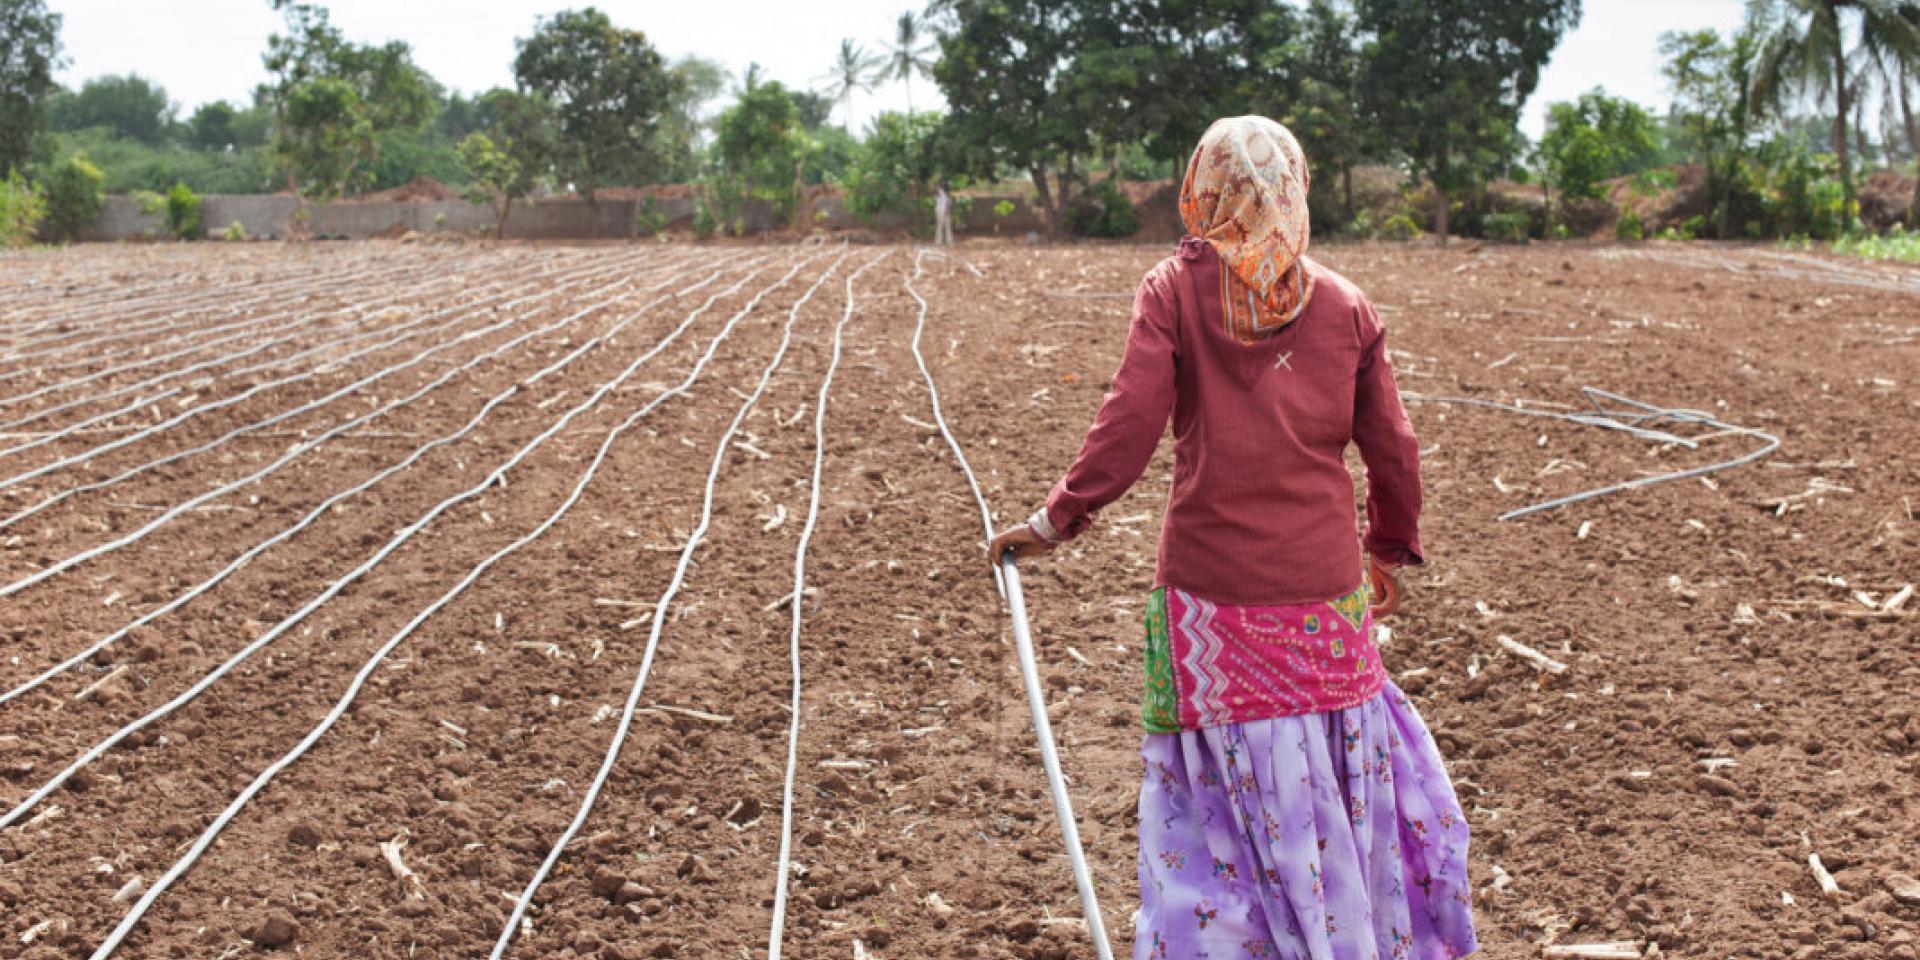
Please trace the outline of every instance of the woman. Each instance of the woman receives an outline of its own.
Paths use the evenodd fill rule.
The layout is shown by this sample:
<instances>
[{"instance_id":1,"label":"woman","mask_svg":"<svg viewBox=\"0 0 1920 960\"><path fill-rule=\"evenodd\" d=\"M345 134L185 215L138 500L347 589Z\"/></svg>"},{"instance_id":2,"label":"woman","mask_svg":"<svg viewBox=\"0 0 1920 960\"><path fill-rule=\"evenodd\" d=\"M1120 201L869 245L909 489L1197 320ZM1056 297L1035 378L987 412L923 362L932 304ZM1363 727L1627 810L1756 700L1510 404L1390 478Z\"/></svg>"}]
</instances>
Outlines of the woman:
<instances>
[{"instance_id":1,"label":"woman","mask_svg":"<svg viewBox=\"0 0 1920 960\"><path fill-rule=\"evenodd\" d=\"M1171 416L1177 455L1146 626L1144 776L1139 806L1141 907L1135 929L1135 958L1313 958L1319 960L1458 957L1476 949L1466 868L1468 829L1433 741L1412 705L1386 676L1371 631L1370 594L1398 602L1400 566L1422 562L1417 526L1421 498L1417 442L1398 396L1381 322L1365 296L1343 277L1306 257L1308 172L1300 147L1285 127L1261 117L1238 117L1213 123L1191 158L1179 200L1188 238L1140 284L1124 358L1076 462L1029 521L995 537L990 556L1038 557L1087 529L1095 512L1123 494L1145 469ZM1343 452L1355 443L1367 469L1367 531L1360 537ZM1361 546L1371 558L1371 578L1362 575Z\"/></svg>"}]
</instances>

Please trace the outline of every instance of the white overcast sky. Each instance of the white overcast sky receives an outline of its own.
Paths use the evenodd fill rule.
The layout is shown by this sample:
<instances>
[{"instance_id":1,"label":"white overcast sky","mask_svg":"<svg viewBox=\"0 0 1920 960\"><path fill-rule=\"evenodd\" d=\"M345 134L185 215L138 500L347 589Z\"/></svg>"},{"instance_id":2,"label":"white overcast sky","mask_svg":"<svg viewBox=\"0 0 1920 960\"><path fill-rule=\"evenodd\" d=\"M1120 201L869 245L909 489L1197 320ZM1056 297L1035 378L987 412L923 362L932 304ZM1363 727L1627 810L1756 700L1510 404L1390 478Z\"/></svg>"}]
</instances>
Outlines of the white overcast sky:
<instances>
[{"instance_id":1,"label":"white overcast sky","mask_svg":"<svg viewBox=\"0 0 1920 960\"><path fill-rule=\"evenodd\" d=\"M69 63L58 78L69 87L101 74L135 72L160 82L187 115L200 103L221 99L244 100L264 75L259 55L279 22L264 0L51 0L51 7L65 17L62 35ZM770 78L795 86L819 86L843 36L878 52L890 38L898 12L921 7L892 0L836 0L810 3L793 0L601 0L597 5L621 25L642 30L670 58L693 53L718 61L737 75L752 61L762 64ZM1668 102L1656 47L1662 31L1737 26L1743 6L1740 0L1586 0L1583 23L1558 46L1524 115L1523 130L1537 137L1547 102L1571 98L1597 85L1656 109ZM445 85L468 93L510 83L515 39L528 34L538 16L585 3L562 0L463 0L459 4L377 0L327 0L335 23L355 40L372 43L401 38L412 45L419 63ZM905 109L908 92L896 82L854 96L856 130L881 109ZM917 110L939 104L937 92L928 81L914 81L912 95Z\"/></svg>"}]
</instances>

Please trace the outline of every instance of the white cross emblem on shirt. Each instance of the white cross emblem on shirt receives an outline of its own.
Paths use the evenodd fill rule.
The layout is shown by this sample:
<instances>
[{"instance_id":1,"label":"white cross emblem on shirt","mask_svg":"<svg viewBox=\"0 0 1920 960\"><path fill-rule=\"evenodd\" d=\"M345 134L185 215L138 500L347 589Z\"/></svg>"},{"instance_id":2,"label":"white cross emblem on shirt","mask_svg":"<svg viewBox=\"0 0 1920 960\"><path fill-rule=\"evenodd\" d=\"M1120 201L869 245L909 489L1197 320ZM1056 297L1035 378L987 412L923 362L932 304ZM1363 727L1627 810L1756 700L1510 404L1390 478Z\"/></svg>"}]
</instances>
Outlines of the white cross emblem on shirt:
<instances>
[{"instance_id":1,"label":"white cross emblem on shirt","mask_svg":"<svg viewBox=\"0 0 1920 960\"><path fill-rule=\"evenodd\" d=\"M1291 351L1278 355L1274 364L1274 369L1285 369L1291 372L1293 369L1290 364Z\"/></svg>"}]
</instances>

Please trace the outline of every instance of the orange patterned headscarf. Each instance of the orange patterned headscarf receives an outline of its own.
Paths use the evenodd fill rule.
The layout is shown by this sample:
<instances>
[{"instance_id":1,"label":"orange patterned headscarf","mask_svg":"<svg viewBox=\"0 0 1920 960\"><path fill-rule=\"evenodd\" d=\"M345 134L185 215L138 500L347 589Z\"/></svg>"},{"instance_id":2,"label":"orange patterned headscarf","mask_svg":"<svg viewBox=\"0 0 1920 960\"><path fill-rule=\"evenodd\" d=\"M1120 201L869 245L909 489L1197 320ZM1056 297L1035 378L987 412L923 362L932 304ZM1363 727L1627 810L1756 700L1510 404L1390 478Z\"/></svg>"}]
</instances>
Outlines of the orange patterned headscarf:
<instances>
[{"instance_id":1,"label":"orange patterned headscarf","mask_svg":"<svg viewBox=\"0 0 1920 960\"><path fill-rule=\"evenodd\" d=\"M1298 316L1312 295L1313 278L1302 261L1309 240L1308 193L1309 175L1303 152L1292 134L1283 126L1262 116L1244 116L1216 120L1205 133L1187 168L1179 200L1181 216L1188 232L1211 243L1225 267L1221 272L1228 331L1242 343L1253 343L1279 330Z\"/></svg>"}]
</instances>

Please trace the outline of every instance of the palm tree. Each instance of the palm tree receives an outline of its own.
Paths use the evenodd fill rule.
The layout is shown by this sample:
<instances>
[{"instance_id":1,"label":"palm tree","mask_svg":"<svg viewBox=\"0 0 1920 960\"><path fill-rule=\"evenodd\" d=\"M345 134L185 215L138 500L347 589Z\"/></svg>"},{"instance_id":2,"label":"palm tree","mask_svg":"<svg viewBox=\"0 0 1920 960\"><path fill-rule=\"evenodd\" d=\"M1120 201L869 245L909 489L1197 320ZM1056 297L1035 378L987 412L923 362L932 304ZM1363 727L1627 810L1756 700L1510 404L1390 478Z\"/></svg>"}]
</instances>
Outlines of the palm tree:
<instances>
[{"instance_id":1,"label":"palm tree","mask_svg":"<svg viewBox=\"0 0 1920 960\"><path fill-rule=\"evenodd\" d=\"M1839 164L1844 198L1851 218L1856 198L1849 147L1848 123L1865 77L1848 47L1850 33L1858 44L1884 43L1901 51L1916 49L1915 27L1902 14L1913 0L1751 0L1750 16L1761 38L1752 84L1753 101L1776 110L1791 96L1809 95L1818 103L1833 103L1833 142Z\"/></svg>"},{"instance_id":2,"label":"palm tree","mask_svg":"<svg viewBox=\"0 0 1920 960\"><path fill-rule=\"evenodd\" d=\"M897 19L895 40L889 47L880 75L880 79L896 79L905 82L909 117L913 114L911 98L911 79L915 74L930 79L935 45L927 39L924 19L907 10Z\"/></svg>"},{"instance_id":3,"label":"palm tree","mask_svg":"<svg viewBox=\"0 0 1920 960\"><path fill-rule=\"evenodd\" d=\"M851 129L851 96L856 89L872 92L874 80L883 62L883 57L869 53L852 39L843 39L833 69L824 77L828 82L827 95L841 102L845 116L843 122L846 129Z\"/></svg>"},{"instance_id":4,"label":"palm tree","mask_svg":"<svg viewBox=\"0 0 1920 960\"><path fill-rule=\"evenodd\" d=\"M1908 28L1888 33L1865 33L1862 37L1862 48L1869 71L1863 71L1863 78L1878 81L1882 98L1883 115L1886 119L1886 144L1892 144L1892 120L1896 113L1905 133L1909 150L1920 158L1920 121L1916 117L1911 93L1920 83L1920 2L1905 2L1898 5L1901 18ZM1914 193L1909 198L1906 220L1909 228L1920 227L1920 174L1916 174Z\"/></svg>"}]
</instances>

